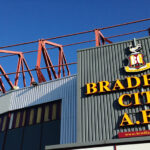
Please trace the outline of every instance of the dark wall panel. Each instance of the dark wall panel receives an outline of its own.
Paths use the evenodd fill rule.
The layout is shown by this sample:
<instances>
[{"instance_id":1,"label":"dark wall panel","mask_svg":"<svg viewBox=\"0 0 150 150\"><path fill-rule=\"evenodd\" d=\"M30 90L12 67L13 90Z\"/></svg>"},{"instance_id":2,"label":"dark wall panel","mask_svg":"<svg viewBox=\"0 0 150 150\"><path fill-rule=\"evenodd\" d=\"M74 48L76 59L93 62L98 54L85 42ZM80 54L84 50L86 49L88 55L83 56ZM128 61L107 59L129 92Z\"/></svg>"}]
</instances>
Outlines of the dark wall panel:
<instances>
[{"instance_id":1,"label":"dark wall panel","mask_svg":"<svg viewBox=\"0 0 150 150\"><path fill-rule=\"evenodd\" d=\"M41 130L41 124L36 124L38 125L29 126L24 128L24 132L23 143L22 150L40 150L40 146Z\"/></svg>"},{"instance_id":2,"label":"dark wall panel","mask_svg":"<svg viewBox=\"0 0 150 150\"><path fill-rule=\"evenodd\" d=\"M23 128L20 128L16 129L8 130L7 137L6 136L6 141L4 150L20 150L21 148L22 138Z\"/></svg>"},{"instance_id":3,"label":"dark wall panel","mask_svg":"<svg viewBox=\"0 0 150 150\"><path fill-rule=\"evenodd\" d=\"M21 128L14 129L8 130L7 137L6 135L6 140L4 148L4 150L45 150L45 146L47 145L51 145L60 144L60 120L55 120L57 121L45 122L47 123L38 124ZM4 132L0 133L0 150L2 149L2 147L4 140Z\"/></svg>"},{"instance_id":4,"label":"dark wall panel","mask_svg":"<svg viewBox=\"0 0 150 150\"><path fill-rule=\"evenodd\" d=\"M46 145L51 145L60 144L60 121L56 120L58 121L53 121L48 123L44 123L43 125L42 136L42 143L41 147L42 146L41 150L44 150Z\"/></svg>"},{"instance_id":5,"label":"dark wall panel","mask_svg":"<svg viewBox=\"0 0 150 150\"><path fill-rule=\"evenodd\" d=\"M2 150L2 147L4 139L4 134L6 133L2 132L0 134L0 150Z\"/></svg>"}]
</instances>

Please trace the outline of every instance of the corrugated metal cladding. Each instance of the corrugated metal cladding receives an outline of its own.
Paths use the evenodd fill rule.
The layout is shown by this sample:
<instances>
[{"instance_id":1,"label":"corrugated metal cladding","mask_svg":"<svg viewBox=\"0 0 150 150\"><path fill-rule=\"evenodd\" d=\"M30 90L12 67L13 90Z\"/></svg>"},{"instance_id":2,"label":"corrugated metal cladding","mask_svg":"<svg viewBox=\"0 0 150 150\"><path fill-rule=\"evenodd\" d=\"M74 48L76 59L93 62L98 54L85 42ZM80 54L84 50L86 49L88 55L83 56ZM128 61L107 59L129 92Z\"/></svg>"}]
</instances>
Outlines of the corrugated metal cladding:
<instances>
[{"instance_id":1,"label":"corrugated metal cladding","mask_svg":"<svg viewBox=\"0 0 150 150\"><path fill-rule=\"evenodd\" d=\"M76 113L77 85L76 87L77 81L76 76L72 76L64 78L63 78L48 82L39 85L35 87L31 87L25 88L18 90L12 92L5 96L1 97L0 99L6 99L4 100L9 102L8 104L6 101L5 108L3 108L3 112L18 109L43 103L53 101L60 99L62 100L61 122L61 138L60 143L63 144L68 143L72 143L76 142ZM7 96L8 99L5 98L6 96ZM8 97L9 95L10 99ZM1 105L0 108L1 110Z\"/></svg>"},{"instance_id":2,"label":"corrugated metal cladding","mask_svg":"<svg viewBox=\"0 0 150 150\"><path fill-rule=\"evenodd\" d=\"M92 48L87 49L78 51L78 83L77 87L78 91L77 90L78 95L77 110L78 115L77 122L77 130L78 128L77 137L77 142L88 142L108 140L112 139L117 138L118 132L137 131L148 129L149 127L144 125L140 125L132 127L127 127L122 128L118 126L120 125L123 115L126 112L135 123L135 115L140 111L144 109L148 109L150 107L144 105L136 107L122 108L118 103L118 99L122 94L127 93L133 93L141 91L143 89L136 89L125 91L119 91L115 92L96 95L87 96L83 93L85 93L85 83L93 83L91 82L97 83L100 81L111 81L109 82L115 81L118 79L122 80L129 76L136 76L140 77L141 75L150 73L150 69L141 73L125 73L124 68L128 63L127 58L126 51L128 47L132 44L132 41L125 41L127 42L122 42L104 46ZM137 40L137 43L141 43L143 47L142 52L144 54L146 62L150 62L150 36L145 38ZM148 89L143 90L149 90Z\"/></svg>"}]
</instances>

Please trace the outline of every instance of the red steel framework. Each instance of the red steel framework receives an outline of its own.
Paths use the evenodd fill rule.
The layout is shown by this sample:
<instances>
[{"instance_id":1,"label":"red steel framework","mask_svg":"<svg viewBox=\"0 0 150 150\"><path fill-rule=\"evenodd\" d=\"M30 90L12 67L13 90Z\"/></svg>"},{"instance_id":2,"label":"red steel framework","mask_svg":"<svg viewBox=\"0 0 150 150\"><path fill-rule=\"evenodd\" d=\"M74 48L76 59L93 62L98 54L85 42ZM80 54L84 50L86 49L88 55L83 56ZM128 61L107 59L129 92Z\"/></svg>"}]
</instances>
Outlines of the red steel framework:
<instances>
[{"instance_id":1,"label":"red steel framework","mask_svg":"<svg viewBox=\"0 0 150 150\"><path fill-rule=\"evenodd\" d=\"M42 53L43 53L44 59L47 69L48 75L50 80L54 79L52 77L52 72L55 79L62 77L61 76L61 67L63 71L63 76L65 76L65 66L67 70L67 75L70 75L69 67L68 67L67 63L63 50L63 46L59 44L54 43L46 40L39 40L38 54L37 59L36 70L39 82L39 83L44 82L47 80L45 79L43 74L42 73L40 68L41 58ZM46 48L46 44L47 44L57 47L59 49L59 53L58 68L58 75L56 72L52 62Z\"/></svg>"},{"instance_id":2,"label":"red steel framework","mask_svg":"<svg viewBox=\"0 0 150 150\"><path fill-rule=\"evenodd\" d=\"M19 78L19 74L22 73L24 87L26 87L26 81L25 72L29 72L28 73L30 77L30 85L35 85L35 83L36 83L32 74L31 71L36 71L38 82L41 83L46 81L45 76L41 71L42 69L46 69L48 74L49 80L58 79L56 78L61 78L61 77L63 73L63 77L71 75L70 74L69 65L76 64L76 62L68 63L67 62L64 52L63 48L67 46L70 46L80 44L87 43L95 41L95 45L98 46L105 45L107 41L107 43L111 43L113 42L109 39L112 38L119 37L121 36L133 34L147 31L150 36L150 28L131 32L118 35L116 35L108 37L104 37L104 36L101 31L107 29L109 29L127 25L141 22L150 20L150 17L146 19L139 20L137 21L129 22L112 26L106 27L101 28L88 31L60 36L56 37L38 40L24 43L22 43L11 45L0 47L0 53L9 53L9 55L0 56L1 57L6 57L14 55L18 55L19 59L18 60L17 68L16 72L8 73L6 73L1 65L0 66L0 73L1 71L0 78L0 89L4 94L6 91L6 89L2 80L1 76L5 76L4 77L11 88L11 89L15 89L18 85ZM89 32L94 32L95 34L95 40L92 40L80 42L64 45L59 44L49 41L50 40L74 36L82 34L91 33ZM35 50L23 52L14 51L6 50L1 50L5 48L19 46L27 44L35 43L38 42L38 50ZM23 54L30 53L34 53L32 52L37 52L37 60L36 67L33 69L29 69L29 68ZM57 53L59 54L58 59L58 65L54 66L52 61L48 53L48 50L53 48L57 48L59 52ZM11 81L8 76L8 75L12 75L10 74L16 74L15 76L15 80L14 85ZM42 54L43 55L44 61L46 67L40 67ZM48 48L46 48L46 45L50 45L54 47ZM58 67L58 71L56 73L55 67ZM25 66L27 70L24 70L24 66Z\"/></svg>"},{"instance_id":3,"label":"red steel framework","mask_svg":"<svg viewBox=\"0 0 150 150\"><path fill-rule=\"evenodd\" d=\"M22 66L22 70L23 82L25 88L26 86L26 81L24 69L24 64L27 69L27 73L28 72L31 79L30 84L31 85L33 81L34 83L34 79L31 72L29 68L22 52L11 51L7 50L1 50L0 48L0 53L8 53L18 55L19 59L18 57L18 62L16 72L16 74L14 86L7 75L4 70L2 66L0 66L0 70L1 72L4 76L11 88L13 89L13 88L18 86L18 85L19 76L20 72ZM0 76L0 84L1 90L4 94L6 91L4 85Z\"/></svg>"}]
</instances>

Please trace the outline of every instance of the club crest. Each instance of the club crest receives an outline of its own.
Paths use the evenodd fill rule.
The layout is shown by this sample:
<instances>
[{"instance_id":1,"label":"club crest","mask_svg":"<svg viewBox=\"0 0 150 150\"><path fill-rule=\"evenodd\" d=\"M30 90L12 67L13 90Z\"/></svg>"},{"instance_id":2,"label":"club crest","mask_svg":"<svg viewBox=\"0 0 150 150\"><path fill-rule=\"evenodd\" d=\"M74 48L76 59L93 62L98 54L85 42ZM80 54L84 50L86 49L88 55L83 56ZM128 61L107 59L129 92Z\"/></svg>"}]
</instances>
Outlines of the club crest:
<instances>
[{"instance_id":1,"label":"club crest","mask_svg":"<svg viewBox=\"0 0 150 150\"><path fill-rule=\"evenodd\" d=\"M125 66L125 71L128 72L140 72L146 70L150 68L150 63L146 63L144 60L144 56L141 51L142 49L142 48L141 44L137 44L136 46L129 46L129 50L131 53L128 57L128 62L129 60L128 66Z\"/></svg>"}]
</instances>

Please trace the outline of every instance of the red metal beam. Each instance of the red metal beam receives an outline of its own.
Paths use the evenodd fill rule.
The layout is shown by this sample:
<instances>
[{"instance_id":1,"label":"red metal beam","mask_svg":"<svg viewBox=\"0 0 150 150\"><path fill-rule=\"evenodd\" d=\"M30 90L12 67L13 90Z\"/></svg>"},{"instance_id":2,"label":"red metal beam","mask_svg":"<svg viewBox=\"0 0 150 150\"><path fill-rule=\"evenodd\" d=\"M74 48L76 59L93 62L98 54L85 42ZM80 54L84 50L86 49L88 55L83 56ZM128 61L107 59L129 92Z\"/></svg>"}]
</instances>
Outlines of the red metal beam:
<instances>
[{"instance_id":1,"label":"red metal beam","mask_svg":"<svg viewBox=\"0 0 150 150\"><path fill-rule=\"evenodd\" d=\"M70 63L64 64L61 66L72 65L77 64L77 62L74 62ZM32 71L36 71L36 68L28 70L24 70L24 72ZM16 74L16 72L12 72L10 73L6 73L6 75L9 75ZM49 67L41 67L40 69L42 70L43 69L47 69ZM53 66L54 68L59 66L60 65L55 65ZM19 71L19 73L22 73L22 71ZM0 76L3 76L3 74L0 74ZM51 67L50 66L50 68L51 68Z\"/></svg>"},{"instance_id":2,"label":"red metal beam","mask_svg":"<svg viewBox=\"0 0 150 150\"><path fill-rule=\"evenodd\" d=\"M14 86L10 80L9 79L9 78L1 65L0 66L0 70L3 75L7 81L11 88L15 87Z\"/></svg>"},{"instance_id":3,"label":"red metal beam","mask_svg":"<svg viewBox=\"0 0 150 150\"><path fill-rule=\"evenodd\" d=\"M104 36L99 30L99 34L103 44L104 46L105 42L105 41L109 43L111 43L113 42L107 39L109 38L104 37Z\"/></svg>"},{"instance_id":4,"label":"red metal beam","mask_svg":"<svg viewBox=\"0 0 150 150\"><path fill-rule=\"evenodd\" d=\"M12 83L4 70L0 64L0 71L5 78L8 83L13 90L14 86ZM1 90L4 94L6 91L5 87L1 78L1 75L0 78L0 88L1 86L0 92Z\"/></svg>"}]
</instances>

